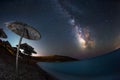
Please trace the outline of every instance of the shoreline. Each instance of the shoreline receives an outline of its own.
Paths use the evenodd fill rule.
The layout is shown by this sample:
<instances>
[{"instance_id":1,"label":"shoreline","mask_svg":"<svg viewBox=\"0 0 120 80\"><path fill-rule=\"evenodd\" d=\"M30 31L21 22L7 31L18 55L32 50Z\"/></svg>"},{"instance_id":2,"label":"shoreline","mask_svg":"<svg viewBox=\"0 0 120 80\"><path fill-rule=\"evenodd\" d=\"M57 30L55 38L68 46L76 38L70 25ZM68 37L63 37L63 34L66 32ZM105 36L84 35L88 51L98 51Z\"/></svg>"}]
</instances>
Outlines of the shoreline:
<instances>
[{"instance_id":1,"label":"shoreline","mask_svg":"<svg viewBox=\"0 0 120 80\"><path fill-rule=\"evenodd\" d=\"M47 80L59 80L57 78L44 70L39 66L37 64L34 66L38 67L38 70L43 72L44 79Z\"/></svg>"}]
</instances>

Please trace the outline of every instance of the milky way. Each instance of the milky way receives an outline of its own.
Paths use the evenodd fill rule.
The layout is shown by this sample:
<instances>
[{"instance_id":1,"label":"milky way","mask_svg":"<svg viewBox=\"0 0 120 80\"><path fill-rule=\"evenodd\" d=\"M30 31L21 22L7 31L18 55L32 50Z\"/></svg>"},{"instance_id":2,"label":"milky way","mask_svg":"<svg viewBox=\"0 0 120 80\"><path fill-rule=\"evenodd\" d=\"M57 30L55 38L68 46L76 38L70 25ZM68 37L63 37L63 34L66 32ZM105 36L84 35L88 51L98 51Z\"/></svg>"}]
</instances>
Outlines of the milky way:
<instances>
[{"instance_id":1,"label":"milky way","mask_svg":"<svg viewBox=\"0 0 120 80\"><path fill-rule=\"evenodd\" d=\"M73 28L75 35L76 40L77 38L77 42L78 42L81 49L92 48L95 46L95 39L94 41L90 33L88 26L87 27L83 27L82 25L82 28L79 21L78 23L78 20L74 15L73 13L76 12L76 13L80 13L82 11L80 11L75 7L71 5L71 4L66 1L62 0L63 1L59 0L58 1L58 5L60 9L60 11L61 9L63 13L69 17L69 22ZM67 5L63 4L66 3L67 3Z\"/></svg>"}]
</instances>

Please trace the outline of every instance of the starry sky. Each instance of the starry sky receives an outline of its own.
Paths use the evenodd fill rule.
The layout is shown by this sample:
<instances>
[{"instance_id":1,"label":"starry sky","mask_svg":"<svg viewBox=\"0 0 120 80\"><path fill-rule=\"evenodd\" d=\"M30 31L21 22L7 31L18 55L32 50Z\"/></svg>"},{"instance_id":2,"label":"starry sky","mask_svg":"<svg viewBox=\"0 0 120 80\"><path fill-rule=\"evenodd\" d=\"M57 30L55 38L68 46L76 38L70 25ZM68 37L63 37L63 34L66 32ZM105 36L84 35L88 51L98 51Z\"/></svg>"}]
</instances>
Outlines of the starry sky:
<instances>
[{"instance_id":1,"label":"starry sky","mask_svg":"<svg viewBox=\"0 0 120 80\"><path fill-rule=\"evenodd\" d=\"M4 23L6 22L13 21L17 20L18 21L24 22L32 26L38 30L41 33L42 37L40 40L29 40L24 38L22 42L23 43L25 42L29 44L34 47L38 54L36 54L40 56L47 55L54 55L54 54L70 56L77 58L85 58L100 55L104 53L109 52L116 49L120 47L120 1L114 0L62 0L1 0L0 5L0 27L4 29L4 30L8 36L8 39L2 39L4 40L8 40L11 44L12 46L16 46L18 43L20 37L12 32L6 27Z\"/></svg>"}]
</instances>

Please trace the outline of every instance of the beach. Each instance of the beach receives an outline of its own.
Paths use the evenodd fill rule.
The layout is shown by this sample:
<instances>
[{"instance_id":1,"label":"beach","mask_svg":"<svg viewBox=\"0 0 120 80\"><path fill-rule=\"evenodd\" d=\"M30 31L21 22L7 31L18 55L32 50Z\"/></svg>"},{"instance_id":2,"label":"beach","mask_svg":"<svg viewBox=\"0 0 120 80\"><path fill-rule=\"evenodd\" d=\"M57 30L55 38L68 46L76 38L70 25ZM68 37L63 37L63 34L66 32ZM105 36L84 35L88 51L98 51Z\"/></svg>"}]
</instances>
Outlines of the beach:
<instances>
[{"instance_id":1,"label":"beach","mask_svg":"<svg viewBox=\"0 0 120 80\"><path fill-rule=\"evenodd\" d=\"M40 65L38 68L38 65L36 63L26 62L19 60L18 73L18 77L16 77L15 61L15 57L12 56L8 54L8 52L5 48L1 47L0 48L0 80L59 80L57 79L53 76L49 74L40 68Z\"/></svg>"},{"instance_id":2,"label":"beach","mask_svg":"<svg viewBox=\"0 0 120 80\"><path fill-rule=\"evenodd\" d=\"M46 72L39 67L35 64L20 64L22 63L19 64L18 73L18 77L16 77L15 64L14 63L10 64L1 63L0 61L0 80L57 80L57 79Z\"/></svg>"}]
</instances>

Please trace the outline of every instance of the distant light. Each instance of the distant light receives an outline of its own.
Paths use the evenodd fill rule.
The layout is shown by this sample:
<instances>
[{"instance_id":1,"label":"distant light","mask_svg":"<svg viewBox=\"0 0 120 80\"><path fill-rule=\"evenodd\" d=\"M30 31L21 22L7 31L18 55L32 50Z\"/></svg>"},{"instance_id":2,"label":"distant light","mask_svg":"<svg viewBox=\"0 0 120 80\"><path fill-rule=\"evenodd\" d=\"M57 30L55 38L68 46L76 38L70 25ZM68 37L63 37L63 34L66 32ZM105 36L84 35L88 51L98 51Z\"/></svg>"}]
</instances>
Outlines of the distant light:
<instances>
[{"instance_id":1,"label":"distant light","mask_svg":"<svg viewBox=\"0 0 120 80\"><path fill-rule=\"evenodd\" d=\"M24 53L24 50L22 49L19 50L23 53Z\"/></svg>"}]
</instances>

